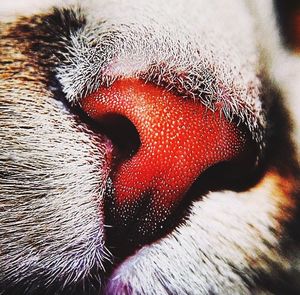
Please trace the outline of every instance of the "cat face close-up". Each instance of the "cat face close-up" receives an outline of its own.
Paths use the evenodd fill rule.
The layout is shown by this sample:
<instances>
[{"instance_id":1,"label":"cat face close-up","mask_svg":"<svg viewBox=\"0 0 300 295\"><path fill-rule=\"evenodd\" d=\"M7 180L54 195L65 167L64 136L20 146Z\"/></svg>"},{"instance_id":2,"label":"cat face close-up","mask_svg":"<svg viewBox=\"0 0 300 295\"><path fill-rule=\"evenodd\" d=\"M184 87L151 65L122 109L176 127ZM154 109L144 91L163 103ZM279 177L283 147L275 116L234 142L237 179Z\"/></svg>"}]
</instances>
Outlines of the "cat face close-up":
<instances>
[{"instance_id":1,"label":"cat face close-up","mask_svg":"<svg viewBox=\"0 0 300 295\"><path fill-rule=\"evenodd\" d=\"M182 0L164 1L110 0L66 2L4 1L0 5L0 295L77 295L258 294L300 294L300 211L299 176L300 140L300 59L287 39L280 2L267 0L230 0L226 1Z\"/></svg>"}]
</instances>

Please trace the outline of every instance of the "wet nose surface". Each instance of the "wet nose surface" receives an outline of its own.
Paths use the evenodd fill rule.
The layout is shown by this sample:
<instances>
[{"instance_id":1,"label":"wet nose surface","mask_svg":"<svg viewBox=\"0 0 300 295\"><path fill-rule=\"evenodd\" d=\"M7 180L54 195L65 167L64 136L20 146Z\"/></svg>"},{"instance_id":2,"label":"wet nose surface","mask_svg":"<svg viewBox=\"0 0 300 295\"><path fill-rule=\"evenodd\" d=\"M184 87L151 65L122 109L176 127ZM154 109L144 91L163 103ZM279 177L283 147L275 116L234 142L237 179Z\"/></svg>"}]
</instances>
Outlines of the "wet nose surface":
<instances>
[{"instance_id":1,"label":"wet nose surface","mask_svg":"<svg viewBox=\"0 0 300 295\"><path fill-rule=\"evenodd\" d=\"M121 161L117 166L112 176L113 182L113 206L112 211L117 224L125 227L132 223L136 223L136 229L139 235L145 235L156 231L157 227L168 217L184 197L184 195L199 175L209 167L219 162L228 161L235 158L243 151L247 137L234 123L230 122L218 111L212 112L199 102L182 98L161 88L136 79L117 80L113 85L108 88L103 87L94 93L85 98L81 102L84 111L95 120L100 120L109 115L115 114L126 117L135 127L140 140L140 145L135 154Z\"/></svg>"}]
</instances>

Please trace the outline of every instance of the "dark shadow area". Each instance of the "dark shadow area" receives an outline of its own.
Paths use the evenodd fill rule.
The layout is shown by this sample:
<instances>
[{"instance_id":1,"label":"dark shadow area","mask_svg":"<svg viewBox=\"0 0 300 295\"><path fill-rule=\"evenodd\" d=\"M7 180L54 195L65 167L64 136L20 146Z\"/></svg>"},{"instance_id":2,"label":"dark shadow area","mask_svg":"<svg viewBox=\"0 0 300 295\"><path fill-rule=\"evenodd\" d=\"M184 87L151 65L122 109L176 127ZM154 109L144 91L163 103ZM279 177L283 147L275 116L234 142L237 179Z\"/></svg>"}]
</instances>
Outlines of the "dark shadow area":
<instances>
[{"instance_id":1,"label":"dark shadow area","mask_svg":"<svg viewBox=\"0 0 300 295\"><path fill-rule=\"evenodd\" d=\"M280 27L280 31L284 42L291 50L295 49L300 50L300 0L274 0L277 15L278 23Z\"/></svg>"}]
</instances>

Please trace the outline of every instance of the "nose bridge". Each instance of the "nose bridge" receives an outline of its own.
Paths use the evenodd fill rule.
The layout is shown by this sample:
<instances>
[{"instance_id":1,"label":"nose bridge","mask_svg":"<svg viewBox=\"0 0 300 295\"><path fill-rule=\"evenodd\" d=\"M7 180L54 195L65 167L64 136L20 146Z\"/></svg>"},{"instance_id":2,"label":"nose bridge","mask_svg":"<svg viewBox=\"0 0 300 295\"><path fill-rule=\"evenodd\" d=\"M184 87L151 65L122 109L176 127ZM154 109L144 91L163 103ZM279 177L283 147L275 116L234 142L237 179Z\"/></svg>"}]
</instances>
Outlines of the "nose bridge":
<instances>
[{"instance_id":1,"label":"nose bridge","mask_svg":"<svg viewBox=\"0 0 300 295\"><path fill-rule=\"evenodd\" d=\"M150 219L164 219L182 199L185 193L201 173L210 166L221 161L227 161L237 156L243 149L246 141L245 136L234 124L229 122L218 111L214 112L210 111L203 105L190 100L186 100L163 89L134 79L117 80L110 88L103 88L86 98L82 102L83 108L93 119L99 119L107 113L116 113L126 117L134 124L139 135L141 144L135 155L121 162L113 175L114 196L118 214L124 218L136 210L137 204L147 195L150 204L149 215ZM160 223L157 220L153 223Z\"/></svg>"}]
</instances>

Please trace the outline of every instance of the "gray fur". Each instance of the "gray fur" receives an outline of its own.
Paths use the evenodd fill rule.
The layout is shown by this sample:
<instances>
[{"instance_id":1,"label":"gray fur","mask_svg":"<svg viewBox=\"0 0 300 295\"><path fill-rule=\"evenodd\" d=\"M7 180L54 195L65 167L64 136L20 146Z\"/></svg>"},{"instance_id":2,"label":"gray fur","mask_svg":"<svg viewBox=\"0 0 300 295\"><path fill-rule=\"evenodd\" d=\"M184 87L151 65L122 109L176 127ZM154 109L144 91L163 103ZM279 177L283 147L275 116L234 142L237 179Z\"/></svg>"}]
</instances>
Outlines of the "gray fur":
<instances>
[{"instance_id":1,"label":"gray fur","mask_svg":"<svg viewBox=\"0 0 300 295\"><path fill-rule=\"evenodd\" d=\"M14 37L12 33L19 26L18 22L1 24L0 55L0 237L0 294L34 294L36 290L53 294L78 294L71 287L82 283L81 294L206 294L277 294L276 285L286 290L299 291L298 246L284 226L294 219L298 200L294 197L299 183L294 171L287 163L286 174L279 174L277 164L267 163L266 171L257 182L246 191L240 192L230 191L210 192L193 203L186 218L166 236L159 240L143 247L118 265L113 265L114 258L107 248L103 206L106 188L111 186L108 176L110 169L111 144L104 135L95 133L58 100L48 82L55 74L68 101L77 106L79 99L103 85L107 86L122 77L137 77L174 90L189 99L198 100L214 111L217 103L222 105L222 112L230 121L235 117L247 127L262 150L267 141L264 137L266 130L267 107L272 104L272 99L264 101L263 79L278 82L284 78L276 76L276 59L283 54L275 24L271 1L251 1L229 0L225 4L218 1L191 0L187 1L131 1L87 1L82 3L83 11L75 10L78 19L84 16L86 23L65 34L58 32L54 44L49 40L42 40L41 52L32 54L30 38ZM40 23L30 19L21 20L21 24L32 21L29 36L34 35L43 21L43 14ZM101 290L83 289L94 281L99 283ZM285 240L292 241L291 252L286 254ZM51 52L51 58L42 61L44 52ZM113 272L109 274L104 264L113 266Z\"/></svg>"},{"instance_id":2,"label":"gray fur","mask_svg":"<svg viewBox=\"0 0 300 295\"><path fill-rule=\"evenodd\" d=\"M1 267L0 282L17 282L29 279L33 285L42 275L47 278L45 283L50 285L53 281L62 280L65 284L89 275L90 269L95 266L103 270L103 261L110 258L103 241L103 219L98 219L102 214L102 199L109 170L105 169L107 152L104 144L107 139L96 137L82 125L78 123L61 102L54 100L52 93L46 90L43 74L38 72L25 56L20 53L14 40L2 38L1 45L7 48L1 54L1 63L0 74L2 78L0 92L1 133L0 137L1 147L0 162L1 166L0 191L0 263Z\"/></svg>"},{"instance_id":3,"label":"gray fur","mask_svg":"<svg viewBox=\"0 0 300 295\"><path fill-rule=\"evenodd\" d=\"M224 7L219 7L218 1L211 1L209 5L202 1L187 1L185 16L162 12L168 10L168 4L148 3L144 1L138 5L130 2L104 3L104 9L100 3L96 7L101 13L89 19L87 25L73 35L65 57L58 69L58 77L68 100L75 103L81 98L94 91L102 85L108 86L120 77L136 77L165 86L168 90L173 90L190 99L199 100L211 110L215 110L217 105L222 105L221 109L225 116L230 120L236 117L250 129L254 139L263 144L263 131L266 126L264 115L259 98L261 93L261 83L258 77L264 69L259 69L259 54L255 45L253 33L253 22L245 7L237 1L230 1L224 13ZM222 23L211 26L210 21L221 16L228 27L224 30ZM133 9L133 14L126 15L128 7ZM237 6L241 14L236 15L235 10ZM243 41L238 33L243 30ZM188 6L199 11L189 11ZM163 11L161 5L167 5ZM233 23L231 18L236 19Z\"/></svg>"}]
</instances>

